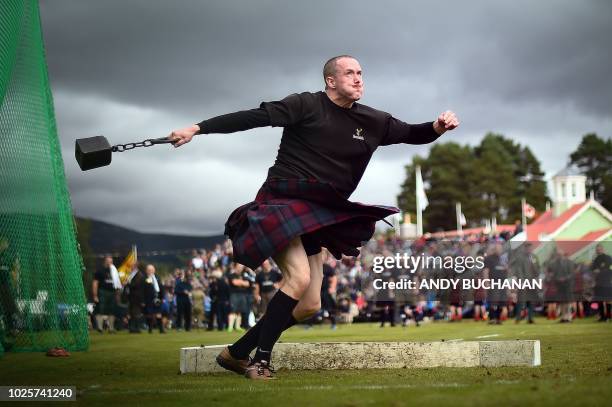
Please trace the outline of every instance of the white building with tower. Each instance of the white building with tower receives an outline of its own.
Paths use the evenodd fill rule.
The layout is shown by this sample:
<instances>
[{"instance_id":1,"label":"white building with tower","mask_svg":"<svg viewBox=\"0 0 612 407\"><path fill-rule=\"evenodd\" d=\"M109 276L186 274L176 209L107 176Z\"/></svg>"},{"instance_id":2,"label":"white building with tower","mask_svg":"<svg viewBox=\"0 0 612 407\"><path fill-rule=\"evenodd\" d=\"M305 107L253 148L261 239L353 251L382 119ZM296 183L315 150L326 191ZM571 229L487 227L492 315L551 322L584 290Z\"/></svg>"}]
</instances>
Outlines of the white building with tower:
<instances>
[{"instance_id":1,"label":"white building with tower","mask_svg":"<svg viewBox=\"0 0 612 407\"><path fill-rule=\"evenodd\" d=\"M586 201L586 183L587 177L580 172L575 166L568 166L553 176L552 180L553 188L553 205L554 215L558 216L571 207L576 204L582 203Z\"/></svg>"}]
</instances>

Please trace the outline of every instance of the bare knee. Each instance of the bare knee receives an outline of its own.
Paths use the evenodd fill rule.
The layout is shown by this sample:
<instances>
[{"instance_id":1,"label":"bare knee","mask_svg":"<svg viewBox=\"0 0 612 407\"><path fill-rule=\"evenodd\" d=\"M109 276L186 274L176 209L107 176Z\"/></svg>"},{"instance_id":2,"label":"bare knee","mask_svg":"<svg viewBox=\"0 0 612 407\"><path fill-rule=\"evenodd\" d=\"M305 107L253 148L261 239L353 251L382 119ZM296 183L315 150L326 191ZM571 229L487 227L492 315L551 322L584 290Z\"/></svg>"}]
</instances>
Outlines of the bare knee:
<instances>
[{"instance_id":1,"label":"bare knee","mask_svg":"<svg viewBox=\"0 0 612 407\"><path fill-rule=\"evenodd\" d=\"M307 318L309 318L317 314L321 308L321 303L319 300L318 302L309 304L310 305L306 308L305 313L307 314Z\"/></svg>"},{"instance_id":2,"label":"bare knee","mask_svg":"<svg viewBox=\"0 0 612 407\"><path fill-rule=\"evenodd\" d=\"M306 292L310 284L311 280L310 274L308 269L292 268L285 268L285 272L283 274L283 278L282 291L296 299L300 299Z\"/></svg>"},{"instance_id":3,"label":"bare knee","mask_svg":"<svg viewBox=\"0 0 612 407\"><path fill-rule=\"evenodd\" d=\"M321 307L321 303L320 300L315 302L300 303L296 308L293 313L294 317L297 321L302 321L308 319L312 317L318 313Z\"/></svg>"},{"instance_id":4,"label":"bare knee","mask_svg":"<svg viewBox=\"0 0 612 407\"><path fill-rule=\"evenodd\" d=\"M299 272L289 276L287 280L287 285L291 285L296 291L300 293L300 296L306 291L310 283L310 276L308 272Z\"/></svg>"}]
</instances>

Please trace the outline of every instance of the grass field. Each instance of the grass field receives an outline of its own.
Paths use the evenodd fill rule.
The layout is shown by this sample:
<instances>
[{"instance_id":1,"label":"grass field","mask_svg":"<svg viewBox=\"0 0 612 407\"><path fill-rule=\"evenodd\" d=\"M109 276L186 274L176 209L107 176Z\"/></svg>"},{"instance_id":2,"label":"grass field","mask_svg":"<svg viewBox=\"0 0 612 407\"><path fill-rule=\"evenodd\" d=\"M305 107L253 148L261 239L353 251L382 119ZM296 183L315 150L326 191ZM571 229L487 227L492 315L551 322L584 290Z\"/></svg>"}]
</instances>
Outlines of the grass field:
<instances>
[{"instance_id":1,"label":"grass field","mask_svg":"<svg viewBox=\"0 0 612 407\"><path fill-rule=\"evenodd\" d=\"M275 382L252 382L234 374L178 375L180 347L228 343L236 339L238 334L198 331L131 335L124 333L113 335L92 333L90 351L78 352L67 358L49 358L40 353L23 354L7 353L0 360L0 384L41 385L76 385L78 392L78 403L85 405L236 405L260 405L266 401L276 405L449 405L456 406L557 405L610 405L612 398L612 324L597 323L590 319L564 324L538 319L534 325L507 323L501 326L491 326L470 321L458 323L431 323L416 327L379 328L376 324L359 324L340 327L334 332L324 325L307 330L297 326L284 333L281 340L294 342L325 341L395 341L478 340L479 336L492 335L485 340L540 339L542 347L542 366L533 368L442 368L387 370L379 369L352 371L279 371Z\"/></svg>"}]
</instances>

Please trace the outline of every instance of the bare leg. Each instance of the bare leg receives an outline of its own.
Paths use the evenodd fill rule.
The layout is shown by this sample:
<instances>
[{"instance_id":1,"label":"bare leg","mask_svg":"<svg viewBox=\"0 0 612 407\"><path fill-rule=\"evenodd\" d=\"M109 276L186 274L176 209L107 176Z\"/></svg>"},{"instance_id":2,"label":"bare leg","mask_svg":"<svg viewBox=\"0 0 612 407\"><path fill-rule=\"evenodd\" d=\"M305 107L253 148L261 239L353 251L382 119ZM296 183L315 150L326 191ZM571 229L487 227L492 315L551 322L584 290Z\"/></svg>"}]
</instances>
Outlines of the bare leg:
<instances>
[{"instance_id":1,"label":"bare leg","mask_svg":"<svg viewBox=\"0 0 612 407\"><path fill-rule=\"evenodd\" d=\"M310 262L306 254L299 235L281 252L273 258L280 269L283 276L283 283L280 289L286 294L295 299L301 299L307 290L310 283Z\"/></svg>"},{"instance_id":2,"label":"bare leg","mask_svg":"<svg viewBox=\"0 0 612 407\"><path fill-rule=\"evenodd\" d=\"M481 309L480 305L475 305L474 308L474 319L475 321L479 321L481 318Z\"/></svg>"},{"instance_id":3,"label":"bare leg","mask_svg":"<svg viewBox=\"0 0 612 407\"><path fill-rule=\"evenodd\" d=\"M239 313L237 313L235 319L235 330L240 331L241 331L244 329L240 326L242 326L242 315Z\"/></svg>"},{"instance_id":4,"label":"bare leg","mask_svg":"<svg viewBox=\"0 0 612 407\"><path fill-rule=\"evenodd\" d=\"M292 314L296 321L308 319L317 313L321 307L321 288L323 277L323 255L321 251L320 253L307 257L310 271L310 283L304 292Z\"/></svg>"},{"instance_id":5,"label":"bare leg","mask_svg":"<svg viewBox=\"0 0 612 407\"><path fill-rule=\"evenodd\" d=\"M230 313L228 317L228 331L233 331L235 319L236 319L236 315L234 313Z\"/></svg>"},{"instance_id":6,"label":"bare leg","mask_svg":"<svg viewBox=\"0 0 612 407\"><path fill-rule=\"evenodd\" d=\"M455 316L456 313L455 306L451 305L450 308L450 320L451 322L455 320L456 317Z\"/></svg>"},{"instance_id":7,"label":"bare leg","mask_svg":"<svg viewBox=\"0 0 612 407\"><path fill-rule=\"evenodd\" d=\"M100 332L103 332L104 326L104 315L101 315L100 314L96 315L97 330Z\"/></svg>"},{"instance_id":8,"label":"bare leg","mask_svg":"<svg viewBox=\"0 0 612 407\"><path fill-rule=\"evenodd\" d=\"M115 317L114 315L110 315L108 318L109 330L110 333L114 333L115 331Z\"/></svg>"},{"instance_id":9,"label":"bare leg","mask_svg":"<svg viewBox=\"0 0 612 407\"><path fill-rule=\"evenodd\" d=\"M323 275L322 269L323 263L323 253L318 254L307 257L310 279L308 286L302 295L292 313L293 319L286 324L283 329L287 329L297 321L307 319L319 311L321 304L320 293ZM236 359L242 360L247 358L250 353L256 348L258 343L260 334L268 312L267 310L254 327L248 330L239 340L229 347L230 354ZM286 279L280 287L284 290L286 283Z\"/></svg>"}]
</instances>

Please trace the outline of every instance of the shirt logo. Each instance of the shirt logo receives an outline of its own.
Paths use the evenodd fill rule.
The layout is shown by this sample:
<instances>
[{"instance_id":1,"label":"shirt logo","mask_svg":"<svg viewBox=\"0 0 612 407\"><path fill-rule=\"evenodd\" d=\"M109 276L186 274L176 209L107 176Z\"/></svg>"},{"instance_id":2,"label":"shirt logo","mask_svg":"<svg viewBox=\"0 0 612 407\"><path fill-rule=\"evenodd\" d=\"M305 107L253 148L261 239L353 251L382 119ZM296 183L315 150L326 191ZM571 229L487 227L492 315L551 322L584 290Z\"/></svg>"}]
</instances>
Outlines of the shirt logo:
<instances>
[{"instance_id":1,"label":"shirt logo","mask_svg":"<svg viewBox=\"0 0 612 407\"><path fill-rule=\"evenodd\" d=\"M356 133L351 136L355 139L358 139L363 141L365 137L360 134L364 131L363 130L362 128L357 128L355 132Z\"/></svg>"}]
</instances>

